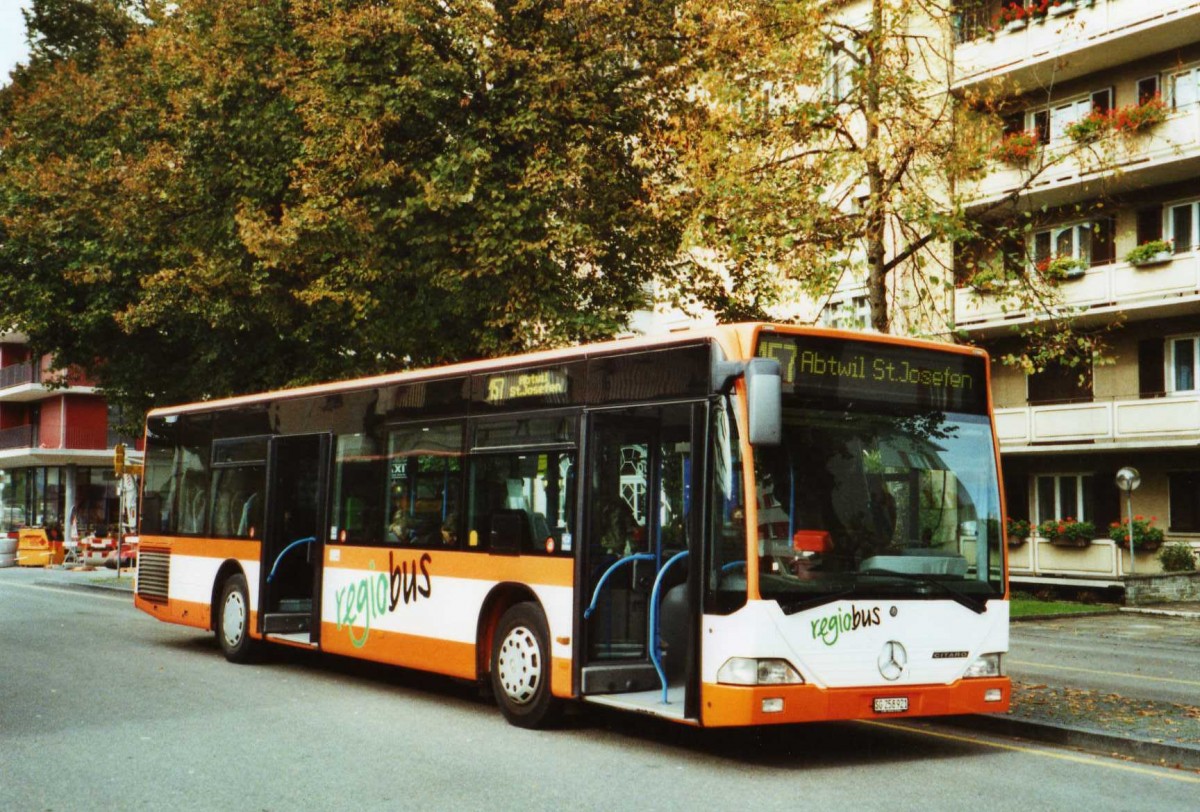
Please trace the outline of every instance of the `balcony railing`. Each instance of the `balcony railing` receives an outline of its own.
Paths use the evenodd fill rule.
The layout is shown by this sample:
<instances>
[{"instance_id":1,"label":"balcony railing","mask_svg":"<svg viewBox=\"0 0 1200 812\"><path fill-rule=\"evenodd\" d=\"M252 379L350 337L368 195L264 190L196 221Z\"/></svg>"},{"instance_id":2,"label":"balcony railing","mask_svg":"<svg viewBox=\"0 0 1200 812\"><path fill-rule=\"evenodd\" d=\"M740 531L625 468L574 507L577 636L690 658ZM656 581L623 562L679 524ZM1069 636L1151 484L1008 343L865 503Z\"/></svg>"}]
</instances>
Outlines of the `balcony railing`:
<instances>
[{"instance_id":1,"label":"balcony railing","mask_svg":"<svg viewBox=\"0 0 1200 812\"><path fill-rule=\"evenodd\" d=\"M0 390L22 385L40 382L40 369L35 365L29 362L10 365L0 369Z\"/></svg>"},{"instance_id":2,"label":"balcony railing","mask_svg":"<svg viewBox=\"0 0 1200 812\"><path fill-rule=\"evenodd\" d=\"M1171 396L1151 399L1131 398L1071 404L1039 405L996 409L997 434L1003 448L1042 444L1091 442L1095 443L1152 442L1159 440L1167 443L1192 442L1200 438L1200 396Z\"/></svg>"},{"instance_id":3,"label":"balcony railing","mask_svg":"<svg viewBox=\"0 0 1200 812\"><path fill-rule=\"evenodd\" d=\"M0 450L6 450L31 447L33 438L33 426L29 425L25 425L4 429L0 429Z\"/></svg>"},{"instance_id":4,"label":"balcony railing","mask_svg":"<svg viewBox=\"0 0 1200 812\"><path fill-rule=\"evenodd\" d=\"M956 84L960 86L1003 76L1024 87L1048 86L1050 77L1059 82L1195 42L1195 36L1189 29L1188 18L1200 13L1200 0L1077 0L1056 11L1024 24L1019 22L993 29L993 21L1002 3L969 4L961 13L955 28L955 60Z\"/></svg>"},{"instance_id":5,"label":"balcony railing","mask_svg":"<svg viewBox=\"0 0 1200 812\"><path fill-rule=\"evenodd\" d=\"M997 161L990 164L986 175L964 190L964 198L973 205L980 205L1018 193L1034 204L1057 205L1084 194L1094 195L1096 191L1083 188L1083 183L1106 178L1106 191L1113 192L1126 185L1173 181L1178 178L1180 161L1200 158L1200 105L1190 105L1171 114L1166 120L1144 133L1130 134L1114 133L1084 148L1068 140L1063 145L1046 148L1027 165L1017 166Z\"/></svg>"},{"instance_id":6,"label":"balcony railing","mask_svg":"<svg viewBox=\"0 0 1200 812\"><path fill-rule=\"evenodd\" d=\"M1058 283L1062 307L1075 311L1118 305L1127 314L1141 307L1155 307L1180 301L1190 295L1200 296L1200 254L1194 251L1174 255L1168 262L1148 266L1134 266L1122 261L1088 268L1080 277ZM1029 321L1036 315L1015 308L1012 299L1004 294L980 293L968 287L955 290L955 316L958 327L969 330L982 330L1016 322Z\"/></svg>"}]
</instances>

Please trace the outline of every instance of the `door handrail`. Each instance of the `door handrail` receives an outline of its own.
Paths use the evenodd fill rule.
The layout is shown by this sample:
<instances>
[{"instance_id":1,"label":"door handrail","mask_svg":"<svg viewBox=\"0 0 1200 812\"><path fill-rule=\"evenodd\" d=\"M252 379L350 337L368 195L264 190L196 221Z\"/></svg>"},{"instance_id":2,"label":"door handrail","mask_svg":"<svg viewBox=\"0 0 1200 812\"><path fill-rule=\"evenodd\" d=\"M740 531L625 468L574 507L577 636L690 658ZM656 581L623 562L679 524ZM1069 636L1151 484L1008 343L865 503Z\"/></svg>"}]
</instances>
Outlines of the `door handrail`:
<instances>
[{"instance_id":1,"label":"door handrail","mask_svg":"<svg viewBox=\"0 0 1200 812\"><path fill-rule=\"evenodd\" d=\"M668 686L665 671L662 665L659 636L658 632L660 619L659 606L660 594L664 577L667 572L676 562L689 555L690 551L684 550L672 556L662 567L657 574L650 596L650 637L649 644L651 660L660 679L662 686L662 704L668 704Z\"/></svg>"},{"instance_id":2,"label":"door handrail","mask_svg":"<svg viewBox=\"0 0 1200 812\"><path fill-rule=\"evenodd\" d=\"M608 580L615 570L624 565L636 561L651 561L655 560L655 556L648 553L637 553L619 559L609 566L599 581L596 586L590 603L584 614L585 619L590 618L596 607L600 593Z\"/></svg>"},{"instance_id":3,"label":"door handrail","mask_svg":"<svg viewBox=\"0 0 1200 812\"><path fill-rule=\"evenodd\" d=\"M288 552L297 546L310 544L316 542L316 538L313 536L308 537L296 540L290 543L279 553L272 566L267 578L267 584L271 582L282 559Z\"/></svg>"}]
</instances>

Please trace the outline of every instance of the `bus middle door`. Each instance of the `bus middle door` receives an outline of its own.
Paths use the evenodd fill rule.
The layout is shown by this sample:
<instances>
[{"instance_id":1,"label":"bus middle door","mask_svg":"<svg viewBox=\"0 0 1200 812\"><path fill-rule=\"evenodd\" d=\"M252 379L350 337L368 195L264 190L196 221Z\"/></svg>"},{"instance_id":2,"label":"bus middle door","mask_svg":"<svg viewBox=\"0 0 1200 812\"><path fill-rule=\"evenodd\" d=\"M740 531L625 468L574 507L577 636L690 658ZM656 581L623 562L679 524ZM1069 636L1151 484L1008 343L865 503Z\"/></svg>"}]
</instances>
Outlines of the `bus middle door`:
<instances>
[{"instance_id":1,"label":"bus middle door","mask_svg":"<svg viewBox=\"0 0 1200 812\"><path fill-rule=\"evenodd\" d=\"M313 596L319 595L320 569L324 547L322 529L325 525L328 500L331 439L326 433L272 437L268 451L266 520L264 528L260 616L262 634L315 645L319 636L319 603Z\"/></svg>"}]
</instances>

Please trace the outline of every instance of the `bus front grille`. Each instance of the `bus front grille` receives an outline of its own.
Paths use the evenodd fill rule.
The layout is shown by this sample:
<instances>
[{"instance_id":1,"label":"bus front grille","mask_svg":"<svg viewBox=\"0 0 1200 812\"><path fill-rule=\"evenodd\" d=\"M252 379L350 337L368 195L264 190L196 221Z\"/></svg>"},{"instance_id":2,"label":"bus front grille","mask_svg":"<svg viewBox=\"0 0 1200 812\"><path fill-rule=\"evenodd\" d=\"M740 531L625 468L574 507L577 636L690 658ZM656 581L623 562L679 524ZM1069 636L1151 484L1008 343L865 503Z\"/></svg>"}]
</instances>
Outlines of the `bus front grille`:
<instances>
[{"instance_id":1,"label":"bus front grille","mask_svg":"<svg viewBox=\"0 0 1200 812\"><path fill-rule=\"evenodd\" d=\"M169 590L170 550L141 549L138 553L137 584L137 594L142 597L153 600L164 602L168 600Z\"/></svg>"}]
</instances>

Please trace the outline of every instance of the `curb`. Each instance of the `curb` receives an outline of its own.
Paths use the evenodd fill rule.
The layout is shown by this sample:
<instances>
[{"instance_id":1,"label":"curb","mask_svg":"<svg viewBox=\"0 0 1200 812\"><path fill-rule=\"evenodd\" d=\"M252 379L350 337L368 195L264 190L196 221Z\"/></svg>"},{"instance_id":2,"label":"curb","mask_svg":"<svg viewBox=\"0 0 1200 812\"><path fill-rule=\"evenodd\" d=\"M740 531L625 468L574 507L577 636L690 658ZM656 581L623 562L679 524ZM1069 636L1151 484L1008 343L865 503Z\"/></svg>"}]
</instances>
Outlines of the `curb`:
<instances>
[{"instance_id":1,"label":"curb","mask_svg":"<svg viewBox=\"0 0 1200 812\"><path fill-rule=\"evenodd\" d=\"M1196 620L1200 620L1200 612L1185 611L1134 607L1122 607L1119 611L1123 613L1152 615L1159 616L1175 617Z\"/></svg>"},{"instance_id":2,"label":"curb","mask_svg":"<svg viewBox=\"0 0 1200 812\"><path fill-rule=\"evenodd\" d=\"M1114 616L1120 613L1124 609L1114 608L1115 609L1090 612L1068 612L1052 613L1014 617L1010 617L1010 623L1037 622L1035 621L1097 617Z\"/></svg>"},{"instance_id":3,"label":"curb","mask_svg":"<svg viewBox=\"0 0 1200 812\"><path fill-rule=\"evenodd\" d=\"M40 580L33 582L40 586L55 588L106 592L124 594L132 596L133 590L131 579L123 579L124 584L114 583L110 585L102 583L71 581Z\"/></svg>"},{"instance_id":4,"label":"curb","mask_svg":"<svg viewBox=\"0 0 1200 812\"><path fill-rule=\"evenodd\" d=\"M936 718L929 721L970 729L981 732L1026 739L1075 748L1099 755L1117 755L1162 766L1200 770L1200 746L1181 743L1167 743L1137 738L1131 738L1085 728L1076 728L1003 716L969 715Z\"/></svg>"}]
</instances>

